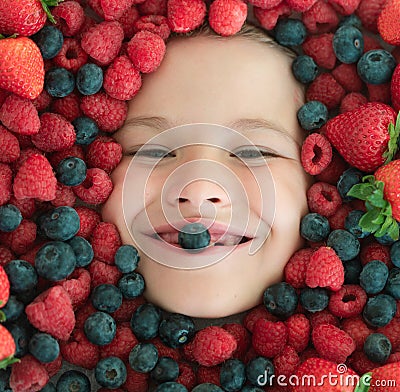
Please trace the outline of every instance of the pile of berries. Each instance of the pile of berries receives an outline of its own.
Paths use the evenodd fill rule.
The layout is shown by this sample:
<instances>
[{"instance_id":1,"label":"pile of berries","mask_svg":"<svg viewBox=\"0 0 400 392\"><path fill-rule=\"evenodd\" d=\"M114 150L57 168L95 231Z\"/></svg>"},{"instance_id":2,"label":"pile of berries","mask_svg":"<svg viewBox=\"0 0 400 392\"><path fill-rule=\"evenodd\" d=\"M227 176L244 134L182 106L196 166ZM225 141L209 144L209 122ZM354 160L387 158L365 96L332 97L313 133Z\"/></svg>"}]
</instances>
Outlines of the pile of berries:
<instances>
[{"instance_id":1,"label":"pile of berries","mask_svg":"<svg viewBox=\"0 0 400 392\"><path fill-rule=\"evenodd\" d=\"M325 375L348 376L373 372L369 392L398 391L400 387L400 185L399 126L396 113L400 108L400 24L400 4L399 0L181 0L70 0L62 2L55 0L0 1L0 34L9 38L0 38L0 305L4 319L0 329L0 390L17 392L38 391L93 391L93 377L102 391L144 392L152 388L158 391L261 391L266 384L268 391L338 391ZM110 174L122 158L122 148L111 136L125 122L127 103L141 88L141 75L157 70L167 49L165 43L171 33L186 33L199 27L206 19L216 33L226 37L238 33L249 13L283 45L293 47L301 53L293 63L293 76L307 85L306 104L298 111L298 119L307 134L300 156L305 170L317 179L307 192L309 212L302 220L300 230L308 246L294 253L285 268L285 281L265 289L263 304L249 311L242 321L196 330L192 318L179 314L168 314L143 299L144 279L135 269L140 261L136 248L123 244L114 224L103 222L96 208L106 201L113 189ZM313 375L323 382L317 386L281 386L276 379L291 376ZM61 371L63 361L75 365L74 370ZM339 390L354 391L353 384Z\"/></svg>"}]
</instances>

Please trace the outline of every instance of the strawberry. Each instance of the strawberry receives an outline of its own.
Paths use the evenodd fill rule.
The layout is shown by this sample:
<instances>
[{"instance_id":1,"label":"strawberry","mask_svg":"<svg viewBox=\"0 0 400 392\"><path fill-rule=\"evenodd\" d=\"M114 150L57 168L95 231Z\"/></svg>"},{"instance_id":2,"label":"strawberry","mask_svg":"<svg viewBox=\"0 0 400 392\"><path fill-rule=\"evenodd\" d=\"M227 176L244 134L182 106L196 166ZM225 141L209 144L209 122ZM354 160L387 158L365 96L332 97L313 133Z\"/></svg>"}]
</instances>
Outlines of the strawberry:
<instances>
[{"instance_id":1,"label":"strawberry","mask_svg":"<svg viewBox=\"0 0 400 392\"><path fill-rule=\"evenodd\" d=\"M43 89L44 81L44 62L40 51L38 47L31 39L24 37L10 38L0 39L0 88L14 93L24 98L34 99L37 98Z\"/></svg>"},{"instance_id":2,"label":"strawberry","mask_svg":"<svg viewBox=\"0 0 400 392\"><path fill-rule=\"evenodd\" d=\"M375 170L384 163L392 160L397 148L397 140L400 128L400 121L396 121L396 113L391 107L385 104L377 102L370 102L354 110L339 115L329 120L326 124L326 136L332 144L349 164L361 170L369 173ZM392 125L396 122L396 126Z\"/></svg>"},{"instance_id":3,"label":"strawberry","mask_svg":"<svg viewBox=\"0 0 400 392\"><path fill-rule=\"evenodd\" d=\"M0 369L4 369L9 365L15 362L18 362L19 360L13 357L16 351L16 347L14 339L10 332L4 326L0 324Z\"/></svg>"},{"instance_id":4,"label":"strawberry","mask_svg":"<svg viewBox=\"0 0 400 392\"><path fill-rule=\"evenodd\" d=\"M353 392L397 392L400 384L400 362L395 362L376 368L362 376L359 383Z\"/></svg>"},{"instance_id":5,"label":"strawberry","mask_svg":"<svg viewBox=\"0 0 400 392\"><path fill-rule=\"evenodd\" d=\"M383 40L392 45L396 46L400 44L400 27L398 23L400 16L400 0L389 0L383 8L378 18L377 23L378 30Z\"/></svg>"},{"instance_id":6,"label":"strawberry","mask_svg":"<svg viewBox=\"0 0 400 392\"><path fill-rule=\"evenodd\" d=\"M7 275L3 267L1 265L0 267L0 308L4 307L6 304L9 298L10 292L10 283Z\"/></svg>"}]
</instances>

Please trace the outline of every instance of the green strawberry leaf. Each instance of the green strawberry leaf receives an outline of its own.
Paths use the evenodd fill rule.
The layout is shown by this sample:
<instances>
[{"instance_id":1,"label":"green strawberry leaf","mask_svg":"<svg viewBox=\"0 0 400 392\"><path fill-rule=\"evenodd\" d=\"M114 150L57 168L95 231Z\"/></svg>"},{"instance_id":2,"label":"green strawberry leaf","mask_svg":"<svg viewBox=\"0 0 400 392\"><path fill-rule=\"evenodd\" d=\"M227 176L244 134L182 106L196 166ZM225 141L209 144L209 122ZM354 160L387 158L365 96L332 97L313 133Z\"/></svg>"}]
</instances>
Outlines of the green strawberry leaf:
<instances>
[{"instance_id":1,"label":"green strawberry leaf","mask_svg":"<svg viewBox=\"0 0 400 392\"><path fill-rule=\"evenodd\" d=\"M20 362L20 359L16 358L12 356L10 356L0 361L0 369L4 369L8 367L10 365L17 362Z\"/></svg>"},{"instance_id":2,"label":"green strawberry leaf","mask_svg":"<svg viewBox=\"0 0 400 392\"><path fill-rule=\"evenodd\" d=\"M388 130L390 137L388 144L388 147L383 156L385 160L384 164L386 164L393 160L398 148L398 142L400 131L400 113L398 113L396 120L396 126L392 123L389 124L388 129Z\"/></svg>"},{"instance_id":3,"label":"green strawberry leaf","mask_svg":"<svg viewBox=\"0 0 400 392\"><path fill-rule=\"evenodd\" d=\"M373 223L378 219L378 218L380 214L380 210L376 208L373 209L368 211L360 218L359 225L364 231L374 233L380 228L380 224Z\"/></svg>"},{"instance_id":4,"label":"green strawberry leaf","mask_svg":"<svg viewBox=\"0 0 400 392\"><path fill-rule=\"evenodd\" d=\"M6 316L4 312L0 310L0 322L2 322L6 321Z\"/></svg>"},{"instance_id":5,"label":"green strawberry leaf","mask_svg":"<svg viewBox=\"0 0 400 392\"><path fill-rule=\"evenodd\" d=\"M368 372L370 373L365 373L359 380L355 389L354 388L354 392L368 392L370 388L370 385L372 376L372 372Z\"/></svg>"},{"instance_id":6,"label":"green strawberry leaf","mask_svg":"<svg viewBox=\"0 0 400 392\"><path fill-rule=\"evenodd\" d=\"M368 199L373 193L375 189L372 185L363 183L359 183L354 185L353 185L351 189L348 191L347 195L350 196L363 200L368 200Z\"/></svg>"},{"instance_id":7,"label":"green strawberry leaf","mask_svg":"<svg viewBox=\"0 0 400 392\"><path fill-rule=\"evenodd\" d=\"M57 6L59 3L63 1L64 0L40 0L42 7L46 14L48 18L52 23L56 24L56 21L50 11L49 7L53 6Z\"/></svg>"}]
</instances>

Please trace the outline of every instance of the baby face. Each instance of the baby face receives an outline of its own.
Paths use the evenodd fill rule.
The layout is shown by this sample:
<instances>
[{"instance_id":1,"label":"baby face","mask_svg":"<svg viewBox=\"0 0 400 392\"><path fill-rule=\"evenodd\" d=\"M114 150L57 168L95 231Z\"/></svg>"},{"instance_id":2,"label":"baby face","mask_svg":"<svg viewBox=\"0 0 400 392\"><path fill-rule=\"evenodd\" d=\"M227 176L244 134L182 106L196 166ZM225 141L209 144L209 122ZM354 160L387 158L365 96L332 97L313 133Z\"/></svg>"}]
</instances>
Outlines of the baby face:
<instances>
[{"instance_id":1,"label":"baby face","mask_svg":"<svg viewBox=\"0 0 400 392\"><path fill-rule=\"evenodd\" d=\"M118 226L123 243L137 246L141 257L138 270L146 280L146 299L167 310L197 317L221 317L245 311L261 302L264 289L282 279L285 265L290 257L303 244L298 230L301 218L307 211L306 191L311 181L302 168L300 152L303 135L296 118L296 111L302 103L302 93L291 72L291 59L279 50L245 38L216 39L211 37L176 38L169 43L165 57L158 71L144 76L141 90L130 103L126 124L114 136L123 147L124 157L112 174L114 191L103 208L103 219ZM179 230L189 222L202 222L210 232L212 245L197 253L191 253L177 246Z\"/></svg>"}]
</instances>

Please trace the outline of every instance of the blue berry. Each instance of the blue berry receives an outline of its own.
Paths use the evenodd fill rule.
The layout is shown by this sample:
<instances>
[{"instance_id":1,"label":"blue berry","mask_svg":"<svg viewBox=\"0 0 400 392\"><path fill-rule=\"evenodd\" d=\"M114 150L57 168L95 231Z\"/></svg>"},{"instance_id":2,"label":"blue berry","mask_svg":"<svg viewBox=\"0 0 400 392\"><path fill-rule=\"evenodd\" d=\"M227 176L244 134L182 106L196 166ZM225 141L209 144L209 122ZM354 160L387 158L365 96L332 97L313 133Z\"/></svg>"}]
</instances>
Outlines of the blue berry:
<instances>
[{"instance_id":1,"label":"blue berry","mask_svg":"<svg viewBox=\"0 0 400 392\"><path fill-rule=\"evenodd\" d=\"M397 242L393 243L390 250L390 254L392 262L396 267L400 267L400 241L395 241Z\"/></svg>"},{"instance_id":2,"label":"blue berry","mask_svg":"<svg viewBox=\"0 0 400 392\"><path fill-rule=\"evenodd\" d=\"M221 386L224 390L228 392L232 392L239 391L245 383L246 379L246 368L244 363L238 359L228 359L222 364L220 372L220 380Z\"/></svg>"},{"instance_id":3,"label":"blue berry","mask_svg":"<svg viewBox=\"0 0 400 392\"><path fill-rule=\"evenodd\" d=\"M216 385L212 383L208 383L202 383L195 386L192 390L192 392L224 392L223 389Z\"/></svg>"},{"instance_id":4,"label":"blue berry","mask_svg":"<svg viewBox=\"0 0 400 392\"><path fill-rule=\"evenodd\" d=\"M76 186L80 184L84 181L86 177L87 169L85 162L81 159L77 157L69 157L60 161L57 167L56 172L57 178L59 182L67 186Z\"/></svg>"},{"instance_id":5,"label":"blue berry","mask_svg":"<svg viewBox=\"0 0 400 392\"><path fill-rule=\"evenodd\" d=\"M98 310L110 313L114 312L121 306L123 297L121 292L118 287L112 284L100 284L93 289L91 298L93 306Z\"/></svg>"},{"instance_id":6,"label":"blue berry","mask_svg":"<svg viewBox=\"0 0 400 392\"><path fill-rule=\"evenodd\" d=\"M3 306L2 310L6 318L6 322L11 322L17 320L21 315L24 311L24 304L20 301L19 301L15 295L10 295L8 300L4 307Z\"/></svg>"},{"instance_id":7,"label":"blue berry","mask_svg":"<svg viewBox=\"0 0 400 392\"><path fill-rule=\"evenodd\" d=\"M272 385L272 381L275 371L273 364L270 359L263 357L256 357L248 362L246 366L246 376L251 385L262 387L268 385Z\"/></svg>"},{"instance_id":8,"label":"blue berry","mask_svg":"<svg viewBox=\"0 0 400 392\"><path fill-rule=\"evenodd\" d=\"M121 245L118 249L115 255L115 264L119 271L123 273L130 273L134 271L137 267L140 260L140 256L137 249L131 245Z\"/></svg>"},{"instance_id":9,"label":"blue berry","mask_svg":"<svg viewBox=\"0 0 400 392\"><path fill-rule=\"evenodd\" d=\"M344 25L336 30L333 39L333 49L338 60L345 64L349 64L357 62L363 54L364 46L364 41L362 33L359 29L354 26L350 25Z\"/></svg>"},{"instance_id":10,"label":"blue berry","mask_svg":"<svg viewBox=\"0 0 400 392\"><path fill-rule=\"evenodd\" d=\"M359 284L359 276L363 268L361 262L356 257L355 259L347 261L343 263L344 269L344 284Z\"/></svg>"},{"instance_id":11,"label":"blue berry","mask_svg":"<svg viewBox=\"0 0 400 392\"><path fill-rule=\"evenodd\" d=\"M353 186L353 185L357 184L361 182L363 177L363 173L357 169L351 167L343 172L339 179L337 183L337 188L339 193L341 197L344 201L349 201L355 198L351 196L347 196L347 194Z\"/></svg>"},{"instance_id":12,"label":"blue berry","mask_svg":"<svg viewBox=\"0 0 400 392\"><path fill-rule=\"evenodd\" d=\"M78 214L74 208L67 206L60 206L62 207L57 207L41 215L38 221L39 226L41 231L49 238L53 240L60 241L65 241L70 239L78 233L80 226L80 219Z\"/></svg>"},{"instance_id":13,"label":"blue berry","mask_svg":"<svg viewBox=\"0 0 400 392\"><path fill-rule=\"evenodd\" d=\"M350 260L354 258L359 254L360 250L360 243L356 237L348 231L340 229L332 231L329 235L327 241L327 246L332 247L342 261L346 261Z\"/></svg>"},{"instance_id":14,"label":"blue berry","mask_svg":"<svg viewBox=\"0 0 400 392\"><path fill-rule=\"evenodd\" d=\"M161 320L161 310L157 307L151 303L147 303L139 306L133 314L130 322L131 328L136 337L140 340L148 340L153 338L157 336L159 327Z\"/></svg>"},{"instance_id":15,"label":"blue berry","mask_svg":"<svg viewBox=\"0 0 400 392\"><path fill-rule=\"evenodd\" d=\"M5 392L13 392L9 385L9 381L11 373L11 366L8 366L8 367L4 369L0 369L0 391Z\"/></svg>"},{"instance_id":16,"label":"blue berry","mask_svg":"<svg viewBox=\"0 0 400 392\"><path fill-rule=\"evenodd\" d=\"M123 361L117 357L112 356L101 359L98 363L95 368L94 372L96 381L103 387L114 389L119 387L124 384L127 378L127 370L125 365Z\"/></svg>"},{"instance_id":17,"label":"blue berry","mask_svg":"<svg viewBox=\"0 0 400 392\"><path fill-rule=\"evenodd\" d=\"M89 378L82 372L75 370L69 370L63 373L62 373L58 380L56 384L56 392L70 392L72 391L77 392L91 392L91 384Z\"/></svg>"},{"instance_id":18,"label":"blue berry","mask_svg":"<svg viewBox=\"0 0 400 392\"><path fill-rule=\"evenodd\" d=\"M361 287L365 290L367 294L376 294L383 290L386 284L388 278L389 272L388 268L384 262L377 260L372 260L364 266L360 274L360 283Z\"/></svg>"},{"instance_id":19,"label":"blue berry","mask_svg":"<svg viewBox=\"0 0 400 392\"><path fill-rule=\"evenodd\" d=\"M44 87L47 92L53 97L60 98L65 97L72 93L75 87L75 80L74 76L71 72L66 69L62 67L56 67L51 69L45 73Z\"/></svg>"},{"instance_id":20,"label":"blue berry","mask_svg":"<svg viewBox=\"0 0 400 392\"><path fill-rule=\"evenodd\" d=\"M362 28L362 23L359 17L358 18L355 14L351 14L342 18L338 26L338 27L347 26L353 26L361 30Z\"/></svg>"},{"instance_id":21,"label":"blue berry","mask_svg":"<svg viewBox=\"0 0 400 392\"><path fill-rule=\"evenodd\" d=\"M300 228L300 232L301 236L307 240L314 242L318 242L323 240L327 238L330 232L330 227L329 222L327 218L317 213L308 213L302 218Z\"/></svg>"},{"instance_id":22,"label":"blue berry","mask_svg":"<svg viewBox=\"0 0 400 392\"><path fill-rule=\"evenodd\" d=\"M57 340L49 334L45 333L35 333L31 338L29 342L28 348L30 353L37 359L41 362L48 363L54 361L58 356L60 352L59 344Z\"/></svg>"},{"instance_id":23,"label":"blue berry","mask_svg":"<svg viewBox=\"0 0 400 392\"><path fill-rule=\"evenodd\" d=\"M145 283L144 279L140 273L133 272L128 274L124 274L118 282L118 286L121 291L124 298L129 299L135 298L140 296L143 292L145 287Z\"/></svg>"},{"instance_id":24,"label":"blue berry","mask_svg":"<svg viewBox=\"0 0 400 392\"><path fill-rule=\"evenodd\" d=\"M99 132L98 126L95 121L85 116L81 116L83 117L78 117L71 122L74 127L76 135L76 144L81 145L88 145L94 141L97 136Z\"/></svg>"},{"instance_id":25,"label":"blue berry","mask_svg":"<svg viewBox=\"0 0 400 392\"><path fill-rule=\"evenodd\" d=\"M317 288L305 288L301 290L300 297L300 302L303 307L308 311L313 313L320 311L324 309L328 306L329 302L329 295L327 290L323 288Z\"/></svg>"},{"instance_id":26,"label":"blue berry","mask_svg":"<svg viewBox=\"0 0 400 392\"><path fill-rule=\"evenodd\" d=\"M34 267L28 262L24 260L12 260L4 266L4 268L10 282L10 291L13 293L19 293L27 291L34 288L37 285L38 279L37 273Z\"/></svg>"},{"instance_id":27,"label":"blue berry","mask_svg":"<svg viewBox=\"0 0 400 392\"><path fill-rule=\"evenodd\" d=\"M374 84L381 84L390 82L393 73L397 63L395 59L388 51L381 49L375 49L367 52L362 55L357 64L357 71L360 77L365 83Z\"/></svg>"},{"instance_id":28,"label":"blue berry","mask_svg":"<svg viewBox=\"0 0 400 392\"><path fill-rule=\"evenodd\" d=\"M84 324L84 332L86 336L90 342L97 345L102 346L109 344L114 339L116 332L116 323L113 317L107 313L98 311L91 314L86 320Z\"/></svg>"},{"instance_id":29,"label":"blue berry","mask_svg":"<svg viewBox=\"0 0 400 392\"><path fill-rule=\"evenodd\" d=\"M52 382L48 382L39 392L56 392L56 388L54 384Z\"/></svg>"},{"instance_id":30,"label":"blue berry","mask_svg":"<svg viewBox=\"0 0 400 392\"><path fill-rule=\"evenodd\" d=\"M286 46L298 46L302 44L307 36L307 32L304 23L298 19L293 19L288 18L284 19L279 19L275 27L275 38L277 42L281 45Z\"/></svg>"},{"instance_id":31,"label":"blue berry","mask_svg":"<svg viewBox=\"0 0 400 392\"><path fill-rule=\"evenodd\" d=\"M179 383L171 381L167 382L166 382L159 384L155 390L155 392L188 392L187 388L183 385Z\"/></svg>"},{"instance_id":32,"label":"blue berry","mask_svg":"<svg viewBox=\"0 0 400 392\"><path fill-rule=\"evenodd\" d=\"M388 324L392 320L395 315L397 310L397 306L396 301L392 296L385 294L379 294L374 297L369 298L363 310L363 317L366 322L370 325L374 327L382 327Z\"/></svg>"},{"instance_id":33,"label":"blue berry","mask_svg":"<svg viewBox=\"0 0 400 392\"><path fill-rule=\"evenodd\" d=\"M193 337L195 333L195 326L194 322L191 317L181 314L176 313L172 314L169 314L166 318L161 321L159 328L159 335L164 344L168 346L173 348L177 348L182 346L189 342Z\"/></svg>"},{"instance_id":34,"label":"blue berry","mask_svg":"<svg viewBox=\"0 0 400 392\"><path fill-rule=\"evenodd\" d=\"M76 77L76 82L77 88L81 94L86 95L91 95L97 93L101 89L103 82L103 72L101 68L95 64L91 63L87 63L82 66L78 71Z\"/></svg>"},{"instance_id":35,"label":"blue berry","mask_svg":"<svg viewBox=\"0 0 400 392\"><path fill-rule=\"evenodd\" d=\"M70 245L74 252L76 257L76 267L85 267L89 265L93 259L94 253L92 246L84 237L76 236L66 242Z\"/></svg>"},{"instance_id":36,"label":"blue berry","mask_svg":"<svg viewBox=\"0 0 400 392\"><path fill-rule=\"evenodd\" d=\"M390 295L397 300L400 300L400 268L395 267L390 270L387 282L385 289L385 293L389 294Z\"/></svg>"},{"instance_id":37,"label":"blue berry","mask_svg":"<svg viewBox=\"0 0 400 392\"><path fill-rule=\"evenodd\" d=\"M158 351L156 347L151 343L139 343L135 346L134 346L129 355L129 363L132 369L138 372L147 373L153 370L157 363L158 359Z\"/></svg>"},{"instance_id":38,"label":"blue berry","mask_svg":"<svg viewBox=\"0 0 400 392\"><path fill-rule=\"evenodd\" d=\"M379 237L375 236L375 240L379 243L383 245L391 245L395 242L390 235L386 233L382 236ZM400 224L398 221L397 223L400 230Z\"/></svg>"},{"instance_id":39,"label":"blue berry","mask_svg":"<svg viewBox=\"0 0 400 392\"><path fill-rule=\"evenodd\" d=\"M292 71L296 79L301 83L306 84L312 82L316 77L318 73L318 67L312 57L305 55L301 55L296 57L292 64Z\"/></svg>"},{"instance_id":40,"label":"blue berry","mask_svg":"<svg viewBox=\"0 0 400 392\"><path fill-rule=\"evenodd\" d=\"M371 333L366 339L363 348L364 352L370 361L382 364L386 362L389 357L391 353L392 346L390 341L384 334L378 333Z\"/></svg>"},{"instance_id":41,"label":"blue berry","mask_svg":"<svg viewBox=\"0 0 400 392\"><path fill-rule=\"evenodd\" d=\"M11 232L15 230L20 224L23 218L21 213L19 209L15 206L11 204L8 204L0 206L0 231Z\"/></svg>"},{"instance_id":42,"label":"blue berry","mask_svg":"<svg viewBox=\"0 0 400 392\"><path fill-rule=\"evenodd\" d=\"M178 234L178 242L183 249L190 250L193 252L202 250L209 245L211 237L209 232L203 224L199 223L189 223L180 230Z\"/></svg>"},{"instance_id":43,"label":"blue berry","mask_svg":"<svg viewBox=\"0 0 400 392\"><path fill-rule=\"evenodd\" d=\"M160 357L157 363L150 373L151 378L155 381L159 383L170 381L174 381L178 378L179 374L179 366L177 362L173 359L169 357Z\"/></svg>"},{"instance_id":44,"label":"blue berry","mask_svg":"<svg viewBox=\"0 0 400 392\"><path fill-rule=\"evenodd\" d=\"M263 297L263 301L264 305L269 312L274 315L280 317L288 317L294 313L297 307L298 303L298 297L295 289L289 284L285 282L279 282L268 287L264 292Z\"/></svg>"},{"instance_id":45,"label":"blue berry","mask_svg":"<svg viewBox=\"0 0 400 392\"><path fill-rule=\"evenodd\" d=\"M16 350L14 356L18 358L22 357L28 353L28 346L31 335L31 331L29 327L25 324L21 323L15 323L7 324L6 327L11 334L14 340L16 346Z\"/></svg>"},{"instance_id":46,"label":"blue berry","mask_svg":"<svg viewBox=\"0 0 400 392\"><path fill-rule=\"evenodd\" d=\"M74 271L76 264L76 256L71 246L64 242L58 241L54 241L47 243L40 248L35 257L35 267L39 276L40 276L51 281L58 281L66 278Z\"/></svg>"},{"instance_id":47,"label":"blue berry","mask_svg":"<svg viewBox=\"0 0 400 392\"><path fill-rule=\"evenodd\" d=\"M44 26L40 31L32 36L32 40L36 43L39 48L42 55L43 59L52 59L58 54L62 47L64 40L62 32L57 28L53 26Z\"/></svg>"},{"instance_id":48,"label":"blue berry","mask_svg":"<svg viewBox=\"0 0 400 392\"><path fill-rule=\"evenodd\" d=\"M303 129L308 131L318 129L322 127L326 123L328 119L328 110L326 106L322 102L318 101L309 101L301 106L297 113L297 117L300 124Z\"/></svg>"},{"instance_id":49,"label":"blue berry","mask_svg":"<svg viewBox=\"0 0 400 392\"><path fill-rule=\"evenodd\" d=\"M363 231L359 224L360 219L364 215L364 211L360 210L351 210L345 219L345 229L355 236L357 238L364 238L371 234L370 232Z\"/></svg>"},{"instance_id":50,"label":"blue berry","mask_svg":"<svg viewBox=\"0 0 400 392\"><path fill-rule=\"evenodd\" d=\"M241 392L264 392L264 389L262 389L258 387L249 385L245 385L241 390Z\"/></svg>"}]
</instances>

